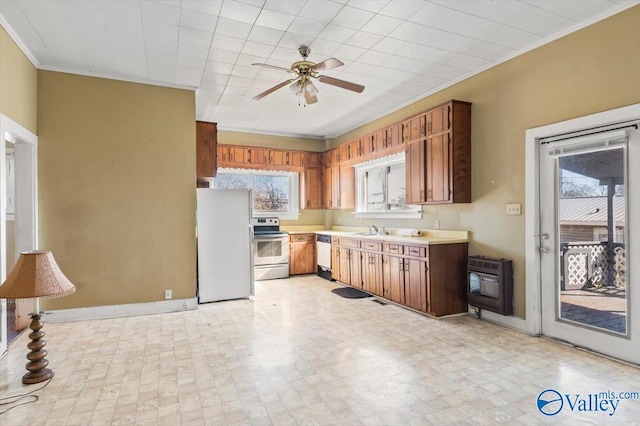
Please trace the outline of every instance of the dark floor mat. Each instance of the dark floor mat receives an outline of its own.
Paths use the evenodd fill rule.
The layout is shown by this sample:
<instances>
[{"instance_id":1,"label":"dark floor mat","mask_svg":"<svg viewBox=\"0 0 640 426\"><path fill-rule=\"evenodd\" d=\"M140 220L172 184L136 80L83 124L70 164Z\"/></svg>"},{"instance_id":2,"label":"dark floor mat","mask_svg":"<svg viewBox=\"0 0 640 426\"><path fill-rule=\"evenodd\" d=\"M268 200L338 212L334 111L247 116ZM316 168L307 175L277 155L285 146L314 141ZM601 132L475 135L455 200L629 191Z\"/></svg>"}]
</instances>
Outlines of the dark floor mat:
<instances>
[{"instance_id":1,"label":"dark floor mat","mask_svg":"<svg viewBox=\"0 0 640 426\"><path fill-rule=\"evenodd\" d=\"M372 297L371 295L354 288L350 287L339 287L341 288L332 289L331 291L336 294L342 297L347 298L361 298Z\"/></svg>"}]
</instances>

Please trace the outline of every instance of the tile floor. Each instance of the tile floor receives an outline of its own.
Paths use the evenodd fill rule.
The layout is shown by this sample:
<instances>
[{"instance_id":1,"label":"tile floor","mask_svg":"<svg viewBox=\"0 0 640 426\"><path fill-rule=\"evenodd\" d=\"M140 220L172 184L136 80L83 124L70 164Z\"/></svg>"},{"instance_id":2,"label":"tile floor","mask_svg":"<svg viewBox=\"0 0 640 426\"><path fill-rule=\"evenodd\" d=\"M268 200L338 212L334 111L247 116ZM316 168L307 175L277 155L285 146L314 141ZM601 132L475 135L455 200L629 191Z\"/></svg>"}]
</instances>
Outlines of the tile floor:
<instances>
[{"instance_id":1,"label":"tile floor","mask_svg":"<svg viewBox=\"0 0 640 426\"><path fill-rule=\"evenodd\" d=\"M198 310L169 314L46 325L50 365L57 374L35 403L16 408L0 416L0 425L76 424L109 425L241 424L260 425L311 425L340 424L344 425L515 424L640 424L640 400L621 400L613 417L603 412L571 412L566 405L557 416L545 417L535 407L539 392L551 388L570 395L608 391L640 391L640 369L544 339L534 337L465 315L436 320L399 307L374 303L372 298L346 300L330 292L336 285L312 276L257 283L255 299L203 305ZM24 370L27 336L24 332L10 345L9 352L0 362L0 397L34 389L38 385L24 386L19 382Z\"/></svg>"}]
</instances>

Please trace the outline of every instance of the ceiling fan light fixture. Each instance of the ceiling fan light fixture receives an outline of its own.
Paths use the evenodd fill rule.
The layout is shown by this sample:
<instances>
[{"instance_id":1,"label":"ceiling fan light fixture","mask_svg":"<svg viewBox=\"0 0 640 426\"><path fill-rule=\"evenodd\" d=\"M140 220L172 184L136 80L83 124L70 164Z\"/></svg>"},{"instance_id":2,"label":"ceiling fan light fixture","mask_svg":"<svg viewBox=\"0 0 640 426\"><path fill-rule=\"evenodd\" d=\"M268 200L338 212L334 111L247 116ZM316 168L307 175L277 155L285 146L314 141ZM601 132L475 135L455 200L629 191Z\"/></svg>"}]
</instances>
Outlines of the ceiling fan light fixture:
<instances>
[{"instance_id":1,"label":"ceiling fan light fixture","mask_svg":"<svg viewBox=\"0 0 640 426\"><path fill-rule=\"evenodd\" d=\"M302 85L300 81L298 80L297 80L292 84L290 86L290 91L296 95L300 95L302 92Z\"/></svg>"},{"instance_id":2,"label":"ceiling fan light fixture","mask_svg":"<svg viewBox=\"0 0 640 426\"><path fill-rule=\"evenodd\" d=\"M308 93L313 96L315 96L319 91L316 87L311 81L307 81L304 87L307 93Z\"/></svg>"},{"instance_id":3,"label":"ceiling fan light fixture","mask_svg":"<svg viewBox=\"0 0 640 426\"><path fill-rule=\"evenodd\" d=\"M258 100L275 91L293 82L290 86L291 92L300 98L304 97L306 104L312 104L317 102L316 95L319 91L315 85L309 80L312 78L318 79L320 82L355 92L360 93L364 90L365 86L328 76L319 75L319 72L325 70L343 66L343 62L335 58L329 58L319 63L315 63L307 60L310 50L308 46L301 46L298 51L304 60L294 62L289 69L264 63L253 63L252 65L295 74L296 77L282 82L271 88L253 97L254 100Z\"/></svg>"}]
</instances>

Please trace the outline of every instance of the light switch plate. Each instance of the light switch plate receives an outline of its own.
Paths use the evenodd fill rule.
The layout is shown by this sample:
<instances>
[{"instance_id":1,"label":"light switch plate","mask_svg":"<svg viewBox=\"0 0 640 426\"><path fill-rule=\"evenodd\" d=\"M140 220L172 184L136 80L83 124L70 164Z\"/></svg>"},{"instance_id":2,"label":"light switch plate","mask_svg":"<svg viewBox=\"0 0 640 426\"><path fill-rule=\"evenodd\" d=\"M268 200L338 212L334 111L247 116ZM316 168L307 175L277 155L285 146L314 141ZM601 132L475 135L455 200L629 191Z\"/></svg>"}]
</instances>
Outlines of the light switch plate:
<instances>
[{"instance_id":1,"label":"light switch plate","mask_svg":"<svg viewBox=\"0 0 640 426\"><path fill-rule=\"evenodd\" d=\"M506 205L506 214L509 215L521 215L521 204L519 203L511 203Z\"/></svg>"}]
</instances>

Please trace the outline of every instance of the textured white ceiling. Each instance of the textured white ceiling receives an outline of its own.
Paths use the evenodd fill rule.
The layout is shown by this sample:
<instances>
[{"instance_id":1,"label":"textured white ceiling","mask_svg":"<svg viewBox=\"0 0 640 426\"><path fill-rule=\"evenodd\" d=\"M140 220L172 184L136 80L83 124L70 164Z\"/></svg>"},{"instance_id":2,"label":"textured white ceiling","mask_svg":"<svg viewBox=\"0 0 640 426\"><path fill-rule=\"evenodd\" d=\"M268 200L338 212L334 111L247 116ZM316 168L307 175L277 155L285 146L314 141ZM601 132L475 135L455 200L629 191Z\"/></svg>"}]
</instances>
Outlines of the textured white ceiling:
<instances>
[{"instance_id":1,"label":"textured white ceiling","mask_svg":"<svg viewBox=\"0 0 640 426\"><path fill-rule=\"evenodd\" d=\"M446 0L439 1L409 0L307 0L217 0L0 0L0 21L19 42L39 68L140 82L197 89L196 100L197 119L217 122L221 129L323 138L336 136L379 117L463 78L597 20L638 4L638 0ZM344 62L345 66L320 73L365 85L366 89L359 94L318 82L318 103L306 107L286 86L256 102L251 97L291 77L288 73L250 66L256 62L289 68L292 62L300 60L298 49L302 45L311 46L310 60L317 63L332 56Z\"/></svg>"}]
</instances>

